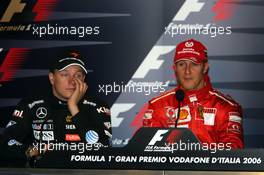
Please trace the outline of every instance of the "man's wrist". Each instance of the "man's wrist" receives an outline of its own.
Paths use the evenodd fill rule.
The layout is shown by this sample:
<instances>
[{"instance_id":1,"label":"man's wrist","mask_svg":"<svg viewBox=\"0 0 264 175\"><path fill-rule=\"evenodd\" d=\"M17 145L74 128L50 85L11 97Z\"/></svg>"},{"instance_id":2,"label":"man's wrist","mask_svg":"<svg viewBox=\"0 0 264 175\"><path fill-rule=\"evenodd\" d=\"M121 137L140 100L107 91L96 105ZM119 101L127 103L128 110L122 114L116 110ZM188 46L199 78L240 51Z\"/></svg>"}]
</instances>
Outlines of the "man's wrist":
<instances>
[{"instance_id":1,"label":"man's wrist","mask_svg":"<svg viewBox=\"0 0 264 175\"><path fill-rule=\"evenodd\" d=\"M79 111L79 109L77 105L72 105L68 104L69 109L72 116L75 116Z\"/></svg>"}]
</instances>

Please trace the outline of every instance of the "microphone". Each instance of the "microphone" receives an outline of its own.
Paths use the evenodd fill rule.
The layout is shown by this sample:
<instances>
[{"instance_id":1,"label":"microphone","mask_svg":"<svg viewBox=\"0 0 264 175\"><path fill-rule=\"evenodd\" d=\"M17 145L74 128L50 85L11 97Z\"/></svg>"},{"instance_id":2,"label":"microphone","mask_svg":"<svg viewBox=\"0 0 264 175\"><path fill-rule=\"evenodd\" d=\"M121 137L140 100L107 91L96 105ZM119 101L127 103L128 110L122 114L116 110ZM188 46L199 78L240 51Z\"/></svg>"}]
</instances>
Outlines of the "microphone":
<instances>
[{"instance_id":1,"label":"microphone","mask_svg":"<svg viewBox=\"0 0 264 175\"><path fill-rule=\"evenodd\" d=\"M180 105L184 98L184 91L181 89L179 89L177 90L175 96L176 94L176 99L178 102L178 110L177 117L175 123L175 128L177 128L178 121L180 117Z\"/></svg>"}]
</instances>

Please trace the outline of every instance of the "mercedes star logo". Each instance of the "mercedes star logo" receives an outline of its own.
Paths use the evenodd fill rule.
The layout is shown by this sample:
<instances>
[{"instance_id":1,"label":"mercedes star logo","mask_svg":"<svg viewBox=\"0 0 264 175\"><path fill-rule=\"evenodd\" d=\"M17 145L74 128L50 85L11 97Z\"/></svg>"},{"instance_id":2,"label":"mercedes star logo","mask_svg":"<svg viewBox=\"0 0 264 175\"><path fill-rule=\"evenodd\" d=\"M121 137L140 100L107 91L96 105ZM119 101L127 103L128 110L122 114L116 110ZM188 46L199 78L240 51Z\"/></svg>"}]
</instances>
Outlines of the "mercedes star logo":
<instances>
[{"instance_id":1,"label":"mercedes star logo","mask_svg":"<svg viewBox=\"0 0 264 175\"><path fill-rule=\"evenodd\" d=\"M47 109L43 107L39 107L36 111L36 116L41 119L46 117L47 115Z\"/></svg>"}]
</instances>

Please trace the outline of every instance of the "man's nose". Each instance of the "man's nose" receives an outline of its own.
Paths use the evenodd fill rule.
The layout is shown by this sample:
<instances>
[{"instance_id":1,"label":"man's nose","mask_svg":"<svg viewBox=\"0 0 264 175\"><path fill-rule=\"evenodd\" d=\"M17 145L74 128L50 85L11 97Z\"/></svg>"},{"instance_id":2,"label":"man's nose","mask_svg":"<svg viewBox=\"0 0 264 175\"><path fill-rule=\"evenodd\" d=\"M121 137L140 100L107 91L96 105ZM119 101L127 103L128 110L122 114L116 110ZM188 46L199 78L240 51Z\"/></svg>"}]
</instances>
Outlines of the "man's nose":
<instances>
[{"instance_id":1,"label":"man's nose","mask_svg":"<svg viewBox=\"0 0 264 175\"><path fill-rule=\"evenodd\" d=\"M76 82L75 84L74 77L72 76L70 76L69 81L70 84L74 86L75 86Z\"/></svg>"},{"instance_id":2,"label":"man's nose","mask_svg":"<svg viewBox=\"0 0 264 175\"><path fill-rule=\"evenodd\" d=\"M187 63L186 65L185 72L186 74L190 74L191 70L189 69L191 69L190 64Z\"/></svg>"}]
</instances>

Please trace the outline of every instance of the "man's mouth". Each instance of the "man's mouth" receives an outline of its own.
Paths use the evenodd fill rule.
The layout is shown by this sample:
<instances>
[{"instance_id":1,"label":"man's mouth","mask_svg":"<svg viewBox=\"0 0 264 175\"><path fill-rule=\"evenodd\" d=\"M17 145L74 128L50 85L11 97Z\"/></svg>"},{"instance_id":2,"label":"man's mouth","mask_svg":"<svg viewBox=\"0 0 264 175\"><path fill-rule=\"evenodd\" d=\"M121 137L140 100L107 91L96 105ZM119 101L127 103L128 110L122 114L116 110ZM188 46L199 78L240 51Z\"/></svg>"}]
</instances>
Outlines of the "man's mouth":
<instances>
[{"instance_id":1,"label":"man's mouth","mask_svg":"<svg viewBox=\"0 0 264 175\"><path fill-rule=\"evenodd\" d=\"M74 88L68 88L65 90L70 91L74 91L76 89Z\"/></svg>"},{"instance_id":2,"label":"man's mouth","mask_svg":"<svg viewBox=\"0 0 264 175\"><path fill-rule=\"evenodd\" d=\"M183 79L186 81L189 81L193 79L191 77L187 77Z\"/></svg>"}]
</instances>

